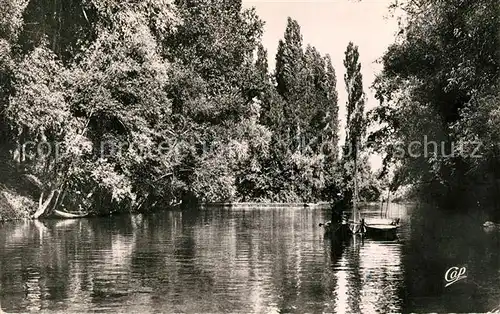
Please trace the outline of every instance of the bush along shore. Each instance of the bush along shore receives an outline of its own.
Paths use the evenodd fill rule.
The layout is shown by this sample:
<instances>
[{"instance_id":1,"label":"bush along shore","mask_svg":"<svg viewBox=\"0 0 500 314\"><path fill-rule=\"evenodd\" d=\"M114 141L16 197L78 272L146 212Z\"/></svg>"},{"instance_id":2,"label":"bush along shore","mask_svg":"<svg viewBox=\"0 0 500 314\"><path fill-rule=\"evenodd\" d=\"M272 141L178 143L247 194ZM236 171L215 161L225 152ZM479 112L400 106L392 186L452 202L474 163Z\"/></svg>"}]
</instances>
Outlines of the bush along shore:
<instances>
[{"instance_id":1,"label":"bush along shore","mask_svg":"<svg viewBox=\"0 0 500 314\"><path fill-rule=\"evenodd\" d=\"M27 180L22 180L23 177L17 174L14 168L10 167L5 163L0 164L0 222L11 220L26 219L31 217L36 210L38 205L35 200L36 198L36 188Z\"/></svg>"},{"instance_id":2,"label":"bush along shore","mask_svg":"<svg viewBox=\"0 0 500 314\"><path fill-rule=\"evenodd\" d=\"M15 191L8 189L4 186L0 186L0 222L12 220L27 219L29 218L36 208L36 203L30 198L19 194Z\"/></svg>"}]
</instances>

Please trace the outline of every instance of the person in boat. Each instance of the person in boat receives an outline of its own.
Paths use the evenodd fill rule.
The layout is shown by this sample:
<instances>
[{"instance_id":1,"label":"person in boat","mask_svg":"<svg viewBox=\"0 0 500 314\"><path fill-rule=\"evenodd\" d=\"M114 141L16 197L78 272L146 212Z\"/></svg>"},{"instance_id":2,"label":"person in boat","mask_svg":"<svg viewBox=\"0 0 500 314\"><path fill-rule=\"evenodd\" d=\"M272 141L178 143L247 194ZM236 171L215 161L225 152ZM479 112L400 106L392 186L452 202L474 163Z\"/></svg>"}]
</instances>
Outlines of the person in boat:
<instances>
[{"instance_id":1,"label":"person in boat","mask_svg":"<svg viewBox=\"0 0 500 314\"><path fill-rule=\"evenodd\" d=\"M345 208L344 203L345 203L343 194L340 192L338 193L337 193L331 206L331 220L324 223L320 223L319 226L328 226L332 224L333 223L347 223L347 216L343 209Z\"/></svg>"},{"instance_id":2,"label":"person in boat","mask_svg":"<svg viewBox=\"0 0 500 314\"><path fill-rule=\"evenodd\" d=\"M345 207L344 204L345 203L343 194L340 192L337 194L332 206L331 219L332 222L342 222L343 220L347 220L346 217L344 210Z\"/></svg>"}]
</instances>

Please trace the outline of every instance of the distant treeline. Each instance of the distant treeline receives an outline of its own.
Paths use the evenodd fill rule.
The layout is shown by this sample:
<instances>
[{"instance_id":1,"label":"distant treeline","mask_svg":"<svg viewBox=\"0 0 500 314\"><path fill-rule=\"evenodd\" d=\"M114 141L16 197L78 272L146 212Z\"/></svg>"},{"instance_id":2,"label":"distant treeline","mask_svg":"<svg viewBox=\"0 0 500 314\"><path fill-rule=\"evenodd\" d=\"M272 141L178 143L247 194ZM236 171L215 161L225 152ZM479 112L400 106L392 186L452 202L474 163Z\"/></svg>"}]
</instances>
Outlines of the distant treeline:
<instances>
[{"instance_id":1,"label":"distant treeline","mask_svg":"<svg viewBox=\"0 0 500 314\"><path fill-rule=\"evenodd\" d=\"M299 24L290 18L276 54L276 69L268 69L267 53L261 43L264 24L253 9L243 9L241 1L203 0L168 1L164 0L36 0L3 0L0 9L0 157L4 172L27 179L33 185L32 196L38 203L35 216L47 214L54 208L91 210L97 213L137 210L168 206L181 200L200 202L249 201L309 202L331 199L341 191L350 196L352 166L355 153L339 159L337 78L329 56L323 56L312 46L303 47ZM348 72L344 78L348 91L347 139L344 147L359 146L365 133L364 97L357 46L350 44L347 48L344 63ZM361 198L368 200L378 199L381 187L372 175L364 155L358 158Z\"/></svg>"}]
</instances>

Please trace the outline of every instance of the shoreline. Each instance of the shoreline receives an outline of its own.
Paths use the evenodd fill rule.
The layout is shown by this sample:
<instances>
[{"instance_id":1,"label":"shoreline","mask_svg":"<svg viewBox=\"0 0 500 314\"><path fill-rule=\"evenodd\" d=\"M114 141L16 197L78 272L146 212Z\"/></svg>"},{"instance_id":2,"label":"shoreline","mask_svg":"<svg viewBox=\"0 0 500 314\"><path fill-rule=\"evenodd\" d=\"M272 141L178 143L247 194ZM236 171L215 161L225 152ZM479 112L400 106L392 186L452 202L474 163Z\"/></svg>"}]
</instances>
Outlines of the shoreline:
<instances>
[{"instance_id":1,"label":"shoreline","mask_svg":"<svg viewBox=\"0 0 500 314\"><path fill-rule=\"evenodd\" d=\"M27 220L31 220L30 214L36 206L36 202L31 199L4 185L0 185L0 222ZM251 208L305 208L316 208L329 209L333 204L329 202L322 201L315 203L293 202L205 202L198 205L200 209L221 208L234 208L238 209ZM363 207L372 207L381 206L382 202L378 201L379 202L360 202L359 205ZM390 202L391 204L406 205L413 205L418 203L414 201L403 201L401 202ZM388 203L383 202L384 206ZM166 208L165 210L170 210Z\"/></svg>"},{"instance_id":2,"label":"shoreline","mask_svg":"<svg viewBox=\"0 0 500 314\"><path fill-rule=\"evenodd\" d=\"M273 207L277 208L284 207L292 207L296 208L300 207L305 208L315 208L319 207L326 208L331 206L330 202L307 203L291 202L228 202L205 202L200 204L200 208L225 207L262 207L264 208L269 207ZM359 206L370 207L380 206L381 202L380 201L376 202L359 202ZM390 204L407 205L412 205L418 202L411 202L390 202ZM385 201L383 204L387 204Z\"/></svg>"}]
</instances>

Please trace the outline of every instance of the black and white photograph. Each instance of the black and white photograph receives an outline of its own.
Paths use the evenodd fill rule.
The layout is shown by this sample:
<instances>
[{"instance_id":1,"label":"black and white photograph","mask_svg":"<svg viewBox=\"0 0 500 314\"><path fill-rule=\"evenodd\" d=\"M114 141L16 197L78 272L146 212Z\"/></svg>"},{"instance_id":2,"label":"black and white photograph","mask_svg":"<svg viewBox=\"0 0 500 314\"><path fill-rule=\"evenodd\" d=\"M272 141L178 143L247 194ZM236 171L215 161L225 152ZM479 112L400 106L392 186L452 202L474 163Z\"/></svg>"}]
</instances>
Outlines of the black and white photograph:
<instances>
[{"instance_id":1,"label":"black and white photograph","mask_svg":"<svg viewBox=\"0 0 500 314\"><path fill-rule=\"evenodd\" d=\"M500 313L500 0L0 0L0 313Z\"/></svg>"}]
</instances>

